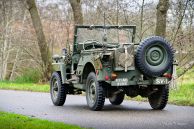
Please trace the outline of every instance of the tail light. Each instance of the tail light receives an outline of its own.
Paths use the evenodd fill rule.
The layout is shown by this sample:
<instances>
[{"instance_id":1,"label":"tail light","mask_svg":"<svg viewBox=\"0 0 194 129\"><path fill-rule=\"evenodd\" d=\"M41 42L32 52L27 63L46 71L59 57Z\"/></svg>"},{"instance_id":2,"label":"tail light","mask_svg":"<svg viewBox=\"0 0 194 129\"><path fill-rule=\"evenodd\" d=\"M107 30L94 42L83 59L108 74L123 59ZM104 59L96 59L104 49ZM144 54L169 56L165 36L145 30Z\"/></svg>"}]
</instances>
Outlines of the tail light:
<instances>
[{"instance_id":1,"label":"tail light","mask_svg":"<svg viewBox=\"0 0 194 129\"><path fill-rule=\"evenodd\" d=\"M172 74L168 73L165 73L163 76L167 78L171 78L170 79L172 78Z\"/></svg>"},{"instance_id":2,"label":"tail light","mask_svg":"<svg viewBox=\"0 0 194 129\"><path fill-rule=\"evenodd\" d=\"M105 77L106 82L107 81L109 80L109 76L107 74Z\"/></svg>"}]
</instances>

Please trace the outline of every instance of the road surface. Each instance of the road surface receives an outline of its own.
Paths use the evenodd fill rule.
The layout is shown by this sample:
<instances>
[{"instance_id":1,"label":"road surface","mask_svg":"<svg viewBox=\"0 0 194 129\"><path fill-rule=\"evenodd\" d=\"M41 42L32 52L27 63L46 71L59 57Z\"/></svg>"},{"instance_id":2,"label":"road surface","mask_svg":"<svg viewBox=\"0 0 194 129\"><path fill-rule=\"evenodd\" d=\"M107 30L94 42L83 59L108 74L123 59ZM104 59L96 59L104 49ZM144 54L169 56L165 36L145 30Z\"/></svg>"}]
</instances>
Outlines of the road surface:
<instances>
[{"instance_id":1,"label":"road surface","mask_svg":"<svg viewBox=\"0 0 194 129\"><path fill-rule=\"evenodd\" d=\"M14 112L15 113L26 115L33 117L51 120L65 122L65 123L74 124L78 125L82 127L90 128L90 127L98 129L194 129L194 107L178 106L173 105L169 105L162 111L156 111L152 110L148 103L144 102L128 101L124 101L122 105L118 106L112 106L107 99L104 108L104 110L100 111L91 111L87 108L85 96L68 95L65 105L61 107L54 106L51 101L50 94L46 93L29 92L21 91L0 90L0 111Z\"/></svg>"}]
</instances>

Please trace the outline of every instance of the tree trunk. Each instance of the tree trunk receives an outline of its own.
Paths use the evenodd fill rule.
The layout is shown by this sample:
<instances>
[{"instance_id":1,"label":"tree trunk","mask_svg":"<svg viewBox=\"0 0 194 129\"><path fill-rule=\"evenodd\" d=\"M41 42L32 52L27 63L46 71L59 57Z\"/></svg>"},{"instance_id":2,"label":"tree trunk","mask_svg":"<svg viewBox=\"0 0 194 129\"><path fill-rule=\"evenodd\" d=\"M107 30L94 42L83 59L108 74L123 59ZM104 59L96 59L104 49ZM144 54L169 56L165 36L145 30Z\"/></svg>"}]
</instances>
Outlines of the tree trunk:
<instances>
[{"instance_id":1,"label":"tree trunk","mask_svg":"<svg viewBox=\"0 0 194 129\"><path fill-rule=\"evenodd\" d=\"M47 44L43 30L43 29L40 17L35 3L35 0L27 0L26 2L28 6L28 9L30 13L32 21L36 34L37 38L40 51L41 57L43 64L43 71L44 79L46 79L45 81L50 78L49 77L49 76L51 72L51 67L50 54L48 44Z\"/></svg>"},{"instance_id":2,"label":"tree trunk","mask_svg":"<svg viewBox=\"0 0 194 129\"><path fill-rule=\"evenodd\" d=\"M169 8L169 0L159 0L159 2L157 6L157 16L156 27L155 34L159 36L165 37L166 31L166 24L167 12Z\"/></svg>"},{"instance_id":3,"label":"tree trunk","mask_svg":"<svg viewBox=\"0 0 194 129\"><path fill-rule=\"evenodd\" d=\"M140 21L140 43L143 37L143 24L144 10L144 6L145 0L142 0L141 12Z\"/></svg>"},{"instance_id":4,"label":"tree trunk","mask_svg":"<svg viewBox=\"0 0 194 129\"><path fill-rule=\"evenodd\" d=\"M71 6L73 11L74 20L74 24L77 24L82 25L83 23L83 17L81 5L81 0L69 0Z\"/></svg>"}]
</instances>

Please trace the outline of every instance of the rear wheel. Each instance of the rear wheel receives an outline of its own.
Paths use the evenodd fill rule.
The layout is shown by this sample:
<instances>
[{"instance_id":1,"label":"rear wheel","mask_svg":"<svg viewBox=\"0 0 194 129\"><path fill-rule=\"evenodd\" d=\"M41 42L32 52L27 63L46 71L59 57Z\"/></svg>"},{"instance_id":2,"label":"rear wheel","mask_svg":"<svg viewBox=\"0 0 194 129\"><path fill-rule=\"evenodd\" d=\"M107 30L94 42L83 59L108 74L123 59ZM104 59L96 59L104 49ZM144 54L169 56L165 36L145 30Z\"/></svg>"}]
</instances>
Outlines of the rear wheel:
<instances>
[{"instance_id":1,"label":"rear wheel","mask_svg":"<svg viewBox=\"0 0 194 129\"><path fill-rule=\"evenodd\" d=\"M102 83L98 82L96 76L94 72L93 72L89 73L89 74L87 78L86 87L87 88L86 91L86 97L87 103L90 109L96 111L101 110L103 108L105 100L104 90L102 86Z\"/></svg>"},{"instance_id":2,"label":"rear wheel","mask_svg":"<svg viewBox=\"0 0 194 129\"><path fill-rule=\"evenodd\" d=\"M168 100L169 92L169 86L167 85L163 85L165 86L158 86L158 91L155 92L148 97L149 102L152 108L156 110L160 110L164 109L167 104Z\"/></svg>"},{"instance_id":3,"label":"rear wheel","mask_svg":"<svg viewBox=\"0 0 194 129\"><path fill-rule=\"evenodd\" d=\"M54 72L52 75L50 83L50 91L51 97L53 104L57 106L61 106L65 103L66 97L66 88L64 84L62 84L62 80L61 77L60 72Z\"/></svg>"},{"instance_id":4,"label":"rear wheel","mask_svg":"<svg viewBox=\"0 0 194 129\"><path fill-rule=\"evenodd\" d=\"M119 105L123 102L125 94L124 93L121 93L113 95L110 97L109 96L109 100L112 105Z\"/></svg>"}]
</instances>

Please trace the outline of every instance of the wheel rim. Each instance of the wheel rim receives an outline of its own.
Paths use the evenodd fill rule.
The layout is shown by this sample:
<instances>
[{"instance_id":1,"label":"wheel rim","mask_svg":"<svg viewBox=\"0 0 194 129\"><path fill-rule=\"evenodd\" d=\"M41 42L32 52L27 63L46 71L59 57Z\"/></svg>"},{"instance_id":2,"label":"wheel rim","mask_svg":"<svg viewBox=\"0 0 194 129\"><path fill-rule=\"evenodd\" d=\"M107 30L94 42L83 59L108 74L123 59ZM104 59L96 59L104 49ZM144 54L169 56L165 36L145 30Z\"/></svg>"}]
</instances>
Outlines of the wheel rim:
<instances>
[{"instance_id":1,"label":"wheel rim","mask_svg":"<svg viewBox=\"0 0 194 129\"><path fill-rule=\"evenodd\" d=\"M52 96L54 100L56 100L58 95L59 87L57 79L53 79L52 88Z\"/></svg>"},{"instance_id":2,"label":"wheel rim","mask_svg":"<svg viewBox=\"0 0 194 129\"><path fill-rule=\"evenodd\" d=\"M145 60L149 67L155 68L159 69L157 68L164 67L166 65L167 59L167 55L168 57L166 49L162 46L158 44L159 45L155 45L155 44L147 48L145 53L146 57Z\"/></svg>"},{"instance_id":3,"label":"wheel rim","mask_svg":"<svg viewBox=\"0 0 194 129\"><path fill-rule=\"evenodd\" d=\"M88 90L88 98L89 96L88 100L89 98L89 103L93 105L95 103L96 99L96 85L95 81L91 80L89 83Z\"/></svg>"}]
</instances>

